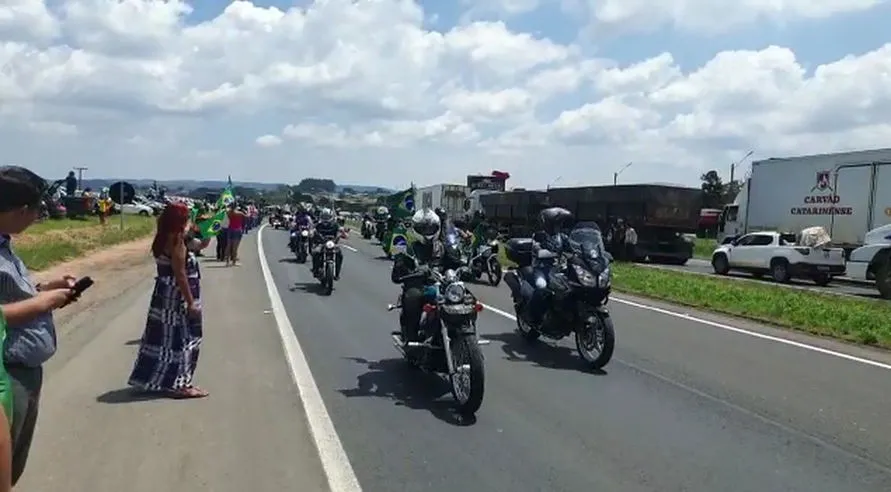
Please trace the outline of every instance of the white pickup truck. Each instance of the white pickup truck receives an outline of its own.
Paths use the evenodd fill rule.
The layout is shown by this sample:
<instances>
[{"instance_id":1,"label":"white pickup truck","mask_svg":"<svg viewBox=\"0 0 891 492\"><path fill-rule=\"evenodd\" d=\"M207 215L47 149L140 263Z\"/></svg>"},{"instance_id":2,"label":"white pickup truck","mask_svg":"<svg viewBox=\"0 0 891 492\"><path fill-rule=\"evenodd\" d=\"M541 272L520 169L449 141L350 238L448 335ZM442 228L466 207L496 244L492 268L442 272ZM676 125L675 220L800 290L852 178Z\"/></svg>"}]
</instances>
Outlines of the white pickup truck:
<instances>
[{"instance_id":1,"label":"white pickup truck","mask_svg":"<svg viewBox=\"0 0 891 492\"><path fill-rule=\"evenodd\" d=\"M810 247L797 244L796 235L762 231L742 236L727 244L720 245L712 254L712 265L716 274L725 275L732 270L748 272L759 278L768 273L776 282L785 283L794 278L805 278L813 280L817 285L824 286L830 283L833 276L843 276L846 271L844 250L840 248Z\"/></svg>"}]
</instances>

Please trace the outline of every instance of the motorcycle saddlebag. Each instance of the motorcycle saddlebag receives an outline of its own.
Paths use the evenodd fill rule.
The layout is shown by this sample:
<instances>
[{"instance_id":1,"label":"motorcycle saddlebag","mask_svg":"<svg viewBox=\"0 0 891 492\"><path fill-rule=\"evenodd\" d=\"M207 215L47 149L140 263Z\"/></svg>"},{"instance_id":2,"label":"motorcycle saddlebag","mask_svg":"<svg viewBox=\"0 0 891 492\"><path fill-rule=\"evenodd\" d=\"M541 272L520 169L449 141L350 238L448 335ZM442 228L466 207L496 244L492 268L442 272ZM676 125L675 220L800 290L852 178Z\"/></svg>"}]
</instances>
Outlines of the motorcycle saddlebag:
<instances>
[{"instance_id":1,"label":"motorcycle saddlebag","mask_svg":"<svg viewBox=\"0 0 891 492\"><path fill-rule=\"evenodd\" d=\"M532 265L532 250L533 240L530 238L515 238L508 241L507 242L504 249L508 259L517 264L518 268Z\"/></svg>"}]
</instances>

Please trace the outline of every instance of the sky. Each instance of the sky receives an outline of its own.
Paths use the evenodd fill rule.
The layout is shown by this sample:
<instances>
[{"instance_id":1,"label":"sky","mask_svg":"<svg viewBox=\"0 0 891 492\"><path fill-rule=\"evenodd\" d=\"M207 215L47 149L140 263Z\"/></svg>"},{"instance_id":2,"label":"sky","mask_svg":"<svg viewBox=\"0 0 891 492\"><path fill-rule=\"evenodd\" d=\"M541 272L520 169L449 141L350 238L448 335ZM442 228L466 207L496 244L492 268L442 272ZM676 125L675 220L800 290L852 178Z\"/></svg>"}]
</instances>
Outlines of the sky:
<instances>
[{"instance_id":1,"label":"sky","mask_svg":"<svg viewBox=\"0 0 891 492\"><path fill-rule=\"evenodd\" d=\"M18 164L59 179L74 166L88 167L85 176L168 179L224 179L295 183L306 177L330 178L339 183L394 187L463 182L466 175L502 170L512 174L507 186L535 188L612 183L616 171L620 183L659 182L698 186L700 174L714 168L726 178L732 163L748 154L757 159L891 146L891 0L299 0L295 1L61 0L1 0L0 5L0 164Z\"/></svg>"}]
</instances>

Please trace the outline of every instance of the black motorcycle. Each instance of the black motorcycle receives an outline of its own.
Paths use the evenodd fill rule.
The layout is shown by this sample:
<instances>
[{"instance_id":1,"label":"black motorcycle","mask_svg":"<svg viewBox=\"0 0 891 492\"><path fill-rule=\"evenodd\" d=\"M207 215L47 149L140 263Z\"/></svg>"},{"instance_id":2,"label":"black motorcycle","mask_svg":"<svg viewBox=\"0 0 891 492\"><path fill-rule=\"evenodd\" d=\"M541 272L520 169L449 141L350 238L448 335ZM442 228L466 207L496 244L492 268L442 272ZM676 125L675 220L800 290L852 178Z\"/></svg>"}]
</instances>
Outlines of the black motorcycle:
<instances>
[{"instance_id":1,"label":"black motorcycle","mask_svg":"<svg viewBox=\"0 0 891 492\"><path fill-rule=\"evenodd\" d=\"M321 283L325 295L331 295L333 291L336 268L336 257L339 251L340 246L336 243L336 238L326 238L324 243L321 246L321 263L319 271L316 273L316 277Z\"/></svg>"},{"instance_id":2,"label":"black motorcycle","mask_svg":"<svg viewBox=\"0 0 891 492\"><path fill-rule=\"evenodd\" d=\"M375 238L379 241L377 242L383 243L387 230L387 221L376 221L375 226Z\"/></svg>"},{"instance_id":3,"label":"black motorcycle","mask_svg":"<svg viewBox=\"0 0 891 492\"><path fill-rule=\"evenodd\" d=\"M505 275L505 281L511 289L516 316L517 332L527 341L535 341L541 336L555 340L559 340L574 333L578 353L592 369L599 369L607 365L613 355L615 344L615 331L607 306L611 287L611 272L609 267L612 257L605 251L600 231L589 227L573 230L569 237L579 248L572 254L558 254L545 250L539 250L537 260L544 265L550 264L548 283L548 306L541 322L536 325L531 322L527 307L534 288L528 279L533 264L531 239L513 239L507 242L506 253L526 275L522 275L516 270L510 270Z\"/></svg>"},{"instance_id":4,"label":"black motorcycle","mask_svg":"<svg viewBox=\"0 0 891 492\"><path fill-rule=\"evenodd\" d=\"M309 242L311 235L311 231L306 228L301 228L291 232L290 237L289 246L291 250L296 256L297 262L302 264L307 262Z\"/></svg>"},{"instance_id":5,"label":"black motorcycle","mask_svg":"<svg viewBox=\"0 0 891 492\"><path fill-rule=\"evenodd\" d=\"M466 417L474 415L482 405L485 383L484 358L479 346L487 344L487 340L479 340L476 326L478 314L484 308L459 279L454 270L447 270L443 275L435 270L424 269L408 276L422 278L428 282L425 292L425 301L419 332L423 341L405 343L403 330L392 332L392 340L395 347L411 365L425 371L444 375L448 377L459 414ZM396 304L387 306L389 311L402 308L401 295Z\"/></svg>"},{"instance_id":6,"label":"black motorcycle","mask_svg":"<svg viewBox=\"0 0 891 492\"><path fill-rule=\"evenodd\" d=\"M479 246L476 251L471 252L472 257L469 261L469 267L475 279L479 280L485 273L491 286L498 286L502 280L503 272L503 268L498 258L499 246L498 241L493 239Z\"/></svg>"},{"instance_id":7,"label":"black motorcycle","mask_svg":"<svg viewBox=\"0 0 891 492\"><path fill-rule=\"evenodd\" d=\"M363 239L368 240L374 235L374 230L375 228L374 223L368 220L363 220L362 225L361 236L362 234Z\"/></svg>"}]
</instances>

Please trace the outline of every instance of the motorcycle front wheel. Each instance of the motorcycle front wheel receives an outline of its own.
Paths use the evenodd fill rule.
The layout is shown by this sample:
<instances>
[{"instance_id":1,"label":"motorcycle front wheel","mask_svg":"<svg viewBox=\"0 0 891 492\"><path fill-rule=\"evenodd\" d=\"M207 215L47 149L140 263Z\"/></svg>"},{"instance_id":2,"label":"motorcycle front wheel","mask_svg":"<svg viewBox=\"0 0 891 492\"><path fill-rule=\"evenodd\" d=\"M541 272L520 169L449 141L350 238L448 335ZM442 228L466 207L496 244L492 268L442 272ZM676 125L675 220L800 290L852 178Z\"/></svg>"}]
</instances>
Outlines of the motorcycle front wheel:
<instances>
[{"instance_id":1,"label":"motorcycle front wheel","mask_svg":"<svg viewBox=\"0 0 891 492\"><path fill-rule=\"evenodd\" d=\"M469 365L469 371L458 371L449 375L452 393L457 403L457 412L464 417L472 416L478 411L482 404L485 385L485 373L483 356L475 336L465 336L453 340L451 349L454 364L457 369L464 365Z\"/></svg>"},{"instance_id":2,"label":"motorcycle front wheel","mask_svg":"<svg viewBox=\"0 0 891 492\"><path fill-rule=\"evenodd\" d=\"M327 263L324 270L323 281L324 294L329 296L333 293L334 275L334 267L331 263Z\"/></svg>"},{"instance_id":3,"label":"motorcycle front wheel","mask_svg":"<svg viewBox=\"0 0 891 492\"><path fill-rule=\"evenodd\" d=\"M591 315L576 332L575 337L577 350L580 356L592 370L599 370L606 366L612 358L615 346L615 333L613 324L609 315Z\"/></svg>"},{"instance_id":4,"label":"motorcycle front wheel","mask_svg":"<svg viewBox=\"0 0 891 492\"><path fill-rule=\"evenodd\" d=\"M503 268L500 262L497 258L494 258L489 261L488 270L487 274L491 285L497 287L501 282L503 275Z\"/></svg>"}]
</instances>

